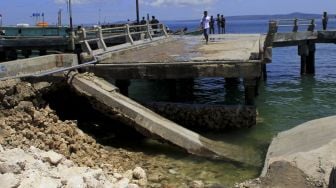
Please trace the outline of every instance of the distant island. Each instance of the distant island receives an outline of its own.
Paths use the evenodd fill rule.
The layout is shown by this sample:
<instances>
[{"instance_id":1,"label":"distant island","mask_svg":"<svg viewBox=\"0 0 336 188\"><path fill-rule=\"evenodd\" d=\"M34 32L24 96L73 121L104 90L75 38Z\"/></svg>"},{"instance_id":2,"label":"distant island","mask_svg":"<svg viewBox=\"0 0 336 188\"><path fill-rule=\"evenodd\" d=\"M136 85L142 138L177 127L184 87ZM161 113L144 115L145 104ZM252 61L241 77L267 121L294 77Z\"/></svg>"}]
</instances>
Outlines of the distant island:
<instances>
[{"instance_id":1,"label":"distant island","mask_svg":"<svg viewBox=\"0 0 336 188\"><path fill-rule=\"evenodd\" d=\"M289 19L299 18L300 19L321 19L322 17L322 13L320 14L302 13L298 12L294 12L294 13L287 14L283 14L265 15L250 15L232 16L226 16L226 19L229 20L264 20ZM329 18L335 18L336 16L335 14L328 14ZM194 19L196 20L179 20L184 22L187 21L198 21L198 19Z\"/></svg>"}]
</instances>

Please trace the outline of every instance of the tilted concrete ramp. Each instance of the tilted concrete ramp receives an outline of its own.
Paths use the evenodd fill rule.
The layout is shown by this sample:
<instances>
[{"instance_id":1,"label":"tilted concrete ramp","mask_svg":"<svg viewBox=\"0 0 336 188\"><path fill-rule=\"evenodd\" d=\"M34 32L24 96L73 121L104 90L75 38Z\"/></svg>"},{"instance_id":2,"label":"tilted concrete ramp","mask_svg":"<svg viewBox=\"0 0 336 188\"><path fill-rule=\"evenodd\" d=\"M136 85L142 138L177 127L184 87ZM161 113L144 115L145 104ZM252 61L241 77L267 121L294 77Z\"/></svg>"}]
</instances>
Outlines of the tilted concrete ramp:
<instances>
[{"instance_id":1,"label":"tilted concrete ramp","mask_svg":"<svg viewBox=\"0 0 336 188\"><path fill-rule=\"evenodd\" d=\"M132 100L120 94L117 88L102 79L89 74L80 74L72 72L68 76L68 83L78 92L82 95L94 100L99 106L104 105L104 107L97 110L101 110L107 114L119 114L130 123L134 125L136 129L143 133L144 131L151 136L162 139L168 142L187 150L189 153L201 156L212 158L226 159L239 162L255 165L255 161L250 161L252 155L256 155L252 150L244 150L237 146L220 142L216 142L201 136L198 134L182 127L171 121L153 112Z\"/></svg>"}]
</instances>

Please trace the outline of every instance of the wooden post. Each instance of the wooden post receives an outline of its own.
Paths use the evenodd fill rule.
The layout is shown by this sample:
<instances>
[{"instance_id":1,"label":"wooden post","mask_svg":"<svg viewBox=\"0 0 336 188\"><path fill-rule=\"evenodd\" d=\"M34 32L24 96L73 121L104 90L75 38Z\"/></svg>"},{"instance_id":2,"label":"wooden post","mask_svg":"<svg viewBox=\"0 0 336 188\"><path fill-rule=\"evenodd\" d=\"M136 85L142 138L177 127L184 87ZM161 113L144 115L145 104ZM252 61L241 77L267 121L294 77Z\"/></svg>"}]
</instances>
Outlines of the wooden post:
<instances>
[{"instance_id":1,"label":"wooden post","mask_svg":"<svg viewBox=\"0 0 336 188\"><path fill-rule=\"evenodd\" d=\"M254 105L255 103L255 98L257 95L257 91L256 93L257 89L256 91L257 83L256 78L244 78L245 95L245 104L248 105Z\"/></svg>"},{"instance_id":2,"label":"wooden post","mask_svg":"<svg viewBox=\"0 0 336 188\"><path fill-rule=\"evenodd\" d=\"M119 89L120 93L124 95L124 96L128 96L129 92L128 88L129 88L131 82L129 81L131 80L117 80L116 79L115 84Z\"/></svg>"}]
</instances>

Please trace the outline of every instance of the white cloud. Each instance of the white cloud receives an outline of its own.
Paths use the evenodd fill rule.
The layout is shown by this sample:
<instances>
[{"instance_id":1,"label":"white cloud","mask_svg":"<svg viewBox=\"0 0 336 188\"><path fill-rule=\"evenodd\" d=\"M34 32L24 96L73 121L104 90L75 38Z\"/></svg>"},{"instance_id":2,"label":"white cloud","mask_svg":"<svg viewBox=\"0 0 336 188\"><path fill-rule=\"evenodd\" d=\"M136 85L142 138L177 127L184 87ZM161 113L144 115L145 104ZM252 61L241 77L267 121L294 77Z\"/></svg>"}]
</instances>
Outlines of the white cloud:
<instances>
[{"instance_id":1,"label":"white cloud","mask_svg":"<svg viewBox=\"0 0 336 188\"><path fill-rule=\"evenodd\" d=\"M207 5L212 3L216 0L144 0L142 1L149 5L158 7L159 6L164 6L171 5L182 6L199 5Z\"/></svg>"}]
</instances>

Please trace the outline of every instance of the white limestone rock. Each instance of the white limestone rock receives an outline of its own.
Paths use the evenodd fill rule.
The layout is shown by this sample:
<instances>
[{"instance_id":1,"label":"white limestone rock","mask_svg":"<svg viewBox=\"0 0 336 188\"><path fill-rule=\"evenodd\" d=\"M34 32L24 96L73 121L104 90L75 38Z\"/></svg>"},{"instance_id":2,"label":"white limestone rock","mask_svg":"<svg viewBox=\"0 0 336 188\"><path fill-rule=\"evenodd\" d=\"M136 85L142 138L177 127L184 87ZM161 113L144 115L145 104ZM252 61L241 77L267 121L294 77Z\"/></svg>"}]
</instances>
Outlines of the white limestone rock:
<instances>
[{"instance_id":1,"label":"white limestone rock","mask_svg":"<svg viewBox=\"0 0 336 188\"><path fill-rule=\"evenodd\" d=\"M147 179L146 173L145 170L144 170L140 167L136 167L133 171L133 178L138 180L143 179Z\"/></svg>"}]
</instances>

